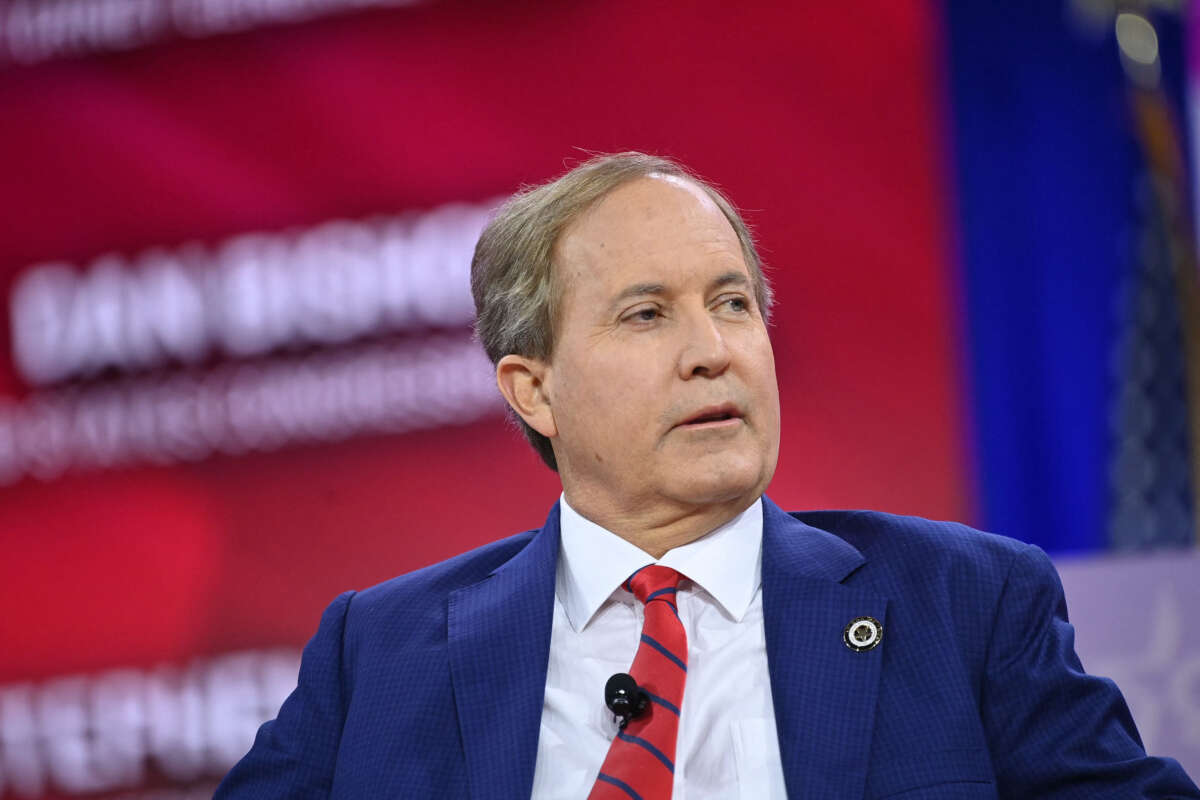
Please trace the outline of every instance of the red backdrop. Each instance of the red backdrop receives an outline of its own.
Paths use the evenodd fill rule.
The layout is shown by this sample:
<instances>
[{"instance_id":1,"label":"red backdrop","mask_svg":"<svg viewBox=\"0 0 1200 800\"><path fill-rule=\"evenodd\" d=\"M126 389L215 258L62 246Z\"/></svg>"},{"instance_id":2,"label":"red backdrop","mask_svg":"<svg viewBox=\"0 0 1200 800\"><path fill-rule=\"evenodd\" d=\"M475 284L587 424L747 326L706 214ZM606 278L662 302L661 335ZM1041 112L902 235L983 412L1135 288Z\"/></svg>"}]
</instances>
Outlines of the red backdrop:
<instances>
[{"instance_id":1,"label":"red backdrop","mask_svg":"<svg viewBox=\"0 0 1200 800\"><path fill-rule=\"evenodd\" d=\"M970 520L971 483L964 434L941 104L939 33L931 4L913 0L847 8L834 3L735 10L727 3L438 3L365 12L216 38L171 40L136 50L0 68L0 231L0 285L7 291L32 265L59 259L85 273L101 253L137 254L194 240L214 247L241 233L308 229L330 220L424 211L452 202L481 203L557 173L588 151L642 150L674 156L727 190L757 231L779 298L773 332L784 416L781 460L770 494L785 507L855 506ZM330 598L540 523L559 490L556 480L497 413L467 424L318 442L172 464L72 470L50 481L26 477L0 490L0 686L128 667L142 669L240 650L303 643ZM0 388L16 405L32 392L10 359L0 366ZM426 334L411 329L359 336L410 341ZM122 370L109 370L76 386L123 380ZM219 351L193 370L219 369ZM169 364L149 372L160 377L182 368Z\"/></svg>"}]
</instances>

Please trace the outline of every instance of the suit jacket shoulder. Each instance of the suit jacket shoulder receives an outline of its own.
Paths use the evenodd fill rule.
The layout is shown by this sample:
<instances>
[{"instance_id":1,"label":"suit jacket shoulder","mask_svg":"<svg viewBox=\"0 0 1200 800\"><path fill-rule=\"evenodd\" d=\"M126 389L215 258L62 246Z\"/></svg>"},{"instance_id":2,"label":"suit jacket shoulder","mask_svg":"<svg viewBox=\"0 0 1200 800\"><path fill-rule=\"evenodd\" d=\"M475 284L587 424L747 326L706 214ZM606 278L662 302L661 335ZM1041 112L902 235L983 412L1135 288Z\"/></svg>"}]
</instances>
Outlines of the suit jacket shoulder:
<instances>
[{"instance_id":1,"label":"suit jacket shoulder","mask_svg":"<svg viewBox=\"0 0 1200 800\"><path fill-rule=\"evenodd\" d=\"M390 579L355 593L348 614L348 631L357 635L367 629L372 635L397 624L408 624L414 615L420 620L420 609L427 607L445 608L447 594L481 582L530 544L538 530L530 530L489 543L446 560Z\"/></svg>"},{"instance_id":2,"label":"suit jacket shoulder","mask_svg":"<svg viewBox=\"0 0 1200 800\"><path fill-rule=\"evenodd\" d=\"M812 511L788 515L856 549L862 560L841 584L886 599L882 661L866 795L887 796L894 792L934 792L936 787L962 798L990 782L1001 798L1052 798L1200 797L1175 760L1147 756L1125 702L1112 680L1086 674L1076 655L1061 583L1049 557L1035 546L958 524L868 511Z\"/></svg>"},{"instance_id":3,"label":"suit jacket shoulder","mask_svg":"<svg viewBox=\"0 0 1200 800\"><path fill-rule=\"evenodd\" d=\"M268 798L465 797L471 789L462 719L491 698L471 700L488 689L477 681L460 680L457 693L452 679L453 641L470 639L471 632L455 634L454 598L470 599L507 584L505 566L534 562L529 571L548 574L549 586L553 587L553 560L546 571L544 553L557 551L557 527L551 536L538 540L539 531L529 531L496 541L450 559L337 598L324 613L317 631L305 648L297 687L274 719L261 726L251 751L231 770L218 789L216 798ZM498 669L505 656L494 648L479 654L479 662Z\"/></svg>"},{"instance_id":4,"label":"suit jacket shoulder","mask_svg":"<svg viewBox=\"0 0 1200 800\"><path fill-rule=\"evenodd\" d=\"M832 533L854 547L870 562L921 570L934 566L974 567L980 575L992 570L1005 571L1018 554L1035 547L1008 537L978 530L958 522L944 521L866 510L820 510L791 512L790 516L810 526Z\"/></svg>"}]
</instances>

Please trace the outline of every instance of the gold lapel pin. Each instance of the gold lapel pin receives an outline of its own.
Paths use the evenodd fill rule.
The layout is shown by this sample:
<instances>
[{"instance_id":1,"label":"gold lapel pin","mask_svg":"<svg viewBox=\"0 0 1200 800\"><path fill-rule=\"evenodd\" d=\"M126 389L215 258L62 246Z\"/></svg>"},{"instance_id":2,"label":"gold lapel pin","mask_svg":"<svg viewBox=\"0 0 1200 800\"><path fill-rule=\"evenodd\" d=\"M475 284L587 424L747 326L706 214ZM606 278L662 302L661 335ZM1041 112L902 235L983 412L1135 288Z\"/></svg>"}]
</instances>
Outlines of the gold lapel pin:
<instances>
[{"instance_id":1,"label":"gold lapel pin","mask_svg":"<svg viewBox=\"0 0 1200 800\"><path fill-rule=\"evenodd\" d=\"M847 647L856 652L865 652L877 647L882 638L883 627L879 621L869 616L854 618L845 628L843 634L843 640Z\"/></svg>"}]
</instances>

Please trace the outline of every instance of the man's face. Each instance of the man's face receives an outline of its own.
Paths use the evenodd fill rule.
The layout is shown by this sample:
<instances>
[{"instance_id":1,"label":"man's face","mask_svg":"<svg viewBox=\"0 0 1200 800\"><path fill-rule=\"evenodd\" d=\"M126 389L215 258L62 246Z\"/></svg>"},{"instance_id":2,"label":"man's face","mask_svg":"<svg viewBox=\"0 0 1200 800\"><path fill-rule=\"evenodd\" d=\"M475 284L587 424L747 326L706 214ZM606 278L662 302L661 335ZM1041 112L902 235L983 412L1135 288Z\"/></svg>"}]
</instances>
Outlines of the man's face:
<instances>
[{"instance_id":1,"label":"man's face","mask_svg":"<svg viewBox=\"0 0 1200 800\"><path fill-rule=\"evenodd\" d=\"M556 248L556 278L562 294L554 354L543 379L558 435L552 440L568 498L619 505L613 512L634 514L662 505L682 507L751 501L764 491L775 469L778 452L779 404L771 344L736 233L717 206L695 184L675 178L655 177L636 180L613 191L568 228Z\"/></svg>"}]
</instances>

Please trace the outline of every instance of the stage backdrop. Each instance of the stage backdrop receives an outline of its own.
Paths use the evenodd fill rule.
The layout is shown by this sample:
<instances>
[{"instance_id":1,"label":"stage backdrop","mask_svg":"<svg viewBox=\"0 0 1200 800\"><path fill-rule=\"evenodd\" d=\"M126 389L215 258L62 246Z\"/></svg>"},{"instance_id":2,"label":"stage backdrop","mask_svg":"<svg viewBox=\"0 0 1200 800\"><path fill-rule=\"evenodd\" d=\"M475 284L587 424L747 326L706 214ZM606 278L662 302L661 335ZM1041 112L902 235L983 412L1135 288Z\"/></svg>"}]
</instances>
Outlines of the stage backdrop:
<instances>
[{"instance_id":1,"label":"stage backdrop","mask_svg":"<svg viewBox=\"0 0 1200 800\"><path fill-rule=\"evenodd\" d=\"M597 152L637 149L674 156L725 188L755 226L780 301L773 332L784 412L782 456L771 494L785 507L864 506L971 520L971 478L965 456L941 131L937 15L925 2L882 3L869 14L848 15L832 6L735 12L727 3L426 3L354 10L335 3L57 2L2 4L5 65L0 72L0 230L0 285L7 298L0 383L0 536L0 794L29 797L204 795L294 683L297 652L332 597L540 523L559 492L556 481L503 418L486 361L471 341L467 267L474 238L496 199Z\"/></svg>"}]
</instances>

